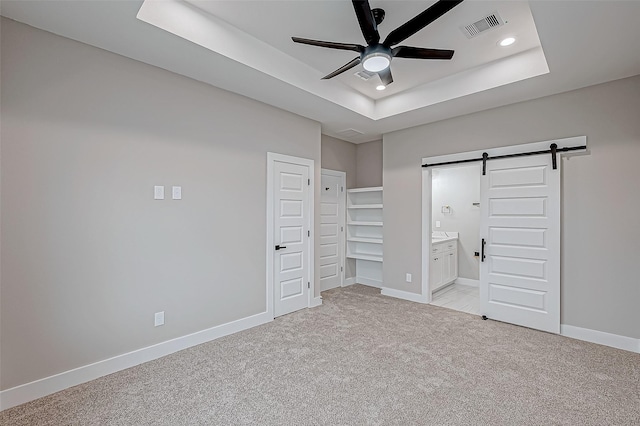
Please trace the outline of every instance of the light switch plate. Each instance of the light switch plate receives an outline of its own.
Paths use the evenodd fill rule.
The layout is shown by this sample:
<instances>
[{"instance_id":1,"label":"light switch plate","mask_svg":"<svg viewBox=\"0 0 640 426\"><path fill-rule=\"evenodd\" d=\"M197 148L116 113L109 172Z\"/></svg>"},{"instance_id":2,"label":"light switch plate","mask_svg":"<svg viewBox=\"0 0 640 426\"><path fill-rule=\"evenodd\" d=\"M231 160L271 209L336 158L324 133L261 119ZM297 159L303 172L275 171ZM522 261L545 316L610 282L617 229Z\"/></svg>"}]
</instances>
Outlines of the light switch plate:
<instances>
[{"instance_id":1,"label":"light switch plate","mask_svg":"<svg viewBox=\"0 0 640 426\"><path fill-rule=\"evenodd\" d=\"M173 200L180 200L182 199L181 186L173 186L172 189L172 196Z\"/></svg>"},{"instance_id":2,"label":"light switch plate","mask_svg":"<svg viewBox=\"0 0 640 426\"><path fill-rule=\"evenodd\" d=\"M157 200L163 200L164 198L164 186L154 186L154 199Z\"/></svg>"}]
</instances>

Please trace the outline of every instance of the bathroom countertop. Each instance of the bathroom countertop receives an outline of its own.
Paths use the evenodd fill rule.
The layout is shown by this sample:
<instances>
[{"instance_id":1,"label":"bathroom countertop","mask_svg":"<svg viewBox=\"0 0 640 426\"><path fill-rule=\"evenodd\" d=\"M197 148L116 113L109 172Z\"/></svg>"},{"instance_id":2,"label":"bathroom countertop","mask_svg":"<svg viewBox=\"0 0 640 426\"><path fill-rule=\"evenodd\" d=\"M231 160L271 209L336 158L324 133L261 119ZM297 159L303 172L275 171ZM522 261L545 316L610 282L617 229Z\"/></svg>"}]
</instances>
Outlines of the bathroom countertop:
<instances>
[{"instance_id":1,"label":"bathroom countertop","mask_svg":"<svg viewBox=\"0 0 640 426\"><path fill-rule=\"evenodd\" d=\"M432 244L436 244L450 241L457 240L459 236L459 232L450 232L434 231L432 234Z\"/></svg>"},{"instance_id":2,"label":"bathroom countertop","mask_svg":"<svg viewBox=\"0 0 640 426\"><path fill-rule=\"evenodd\" d=\"M432 238L432 244L436 244L445 242L457 240L458 239L457 235L456 237L434 238Z\"/></svg>"}]
</instances>

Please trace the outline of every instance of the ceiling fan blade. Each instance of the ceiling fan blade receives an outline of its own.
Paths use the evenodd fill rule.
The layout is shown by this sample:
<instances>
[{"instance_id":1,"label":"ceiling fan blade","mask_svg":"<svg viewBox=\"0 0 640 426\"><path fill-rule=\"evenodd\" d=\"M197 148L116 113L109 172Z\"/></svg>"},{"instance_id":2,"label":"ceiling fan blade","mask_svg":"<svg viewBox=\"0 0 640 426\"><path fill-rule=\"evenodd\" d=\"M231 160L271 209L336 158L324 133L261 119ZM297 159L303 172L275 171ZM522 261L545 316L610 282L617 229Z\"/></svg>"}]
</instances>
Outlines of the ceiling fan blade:
<instances>
[{"instance_id":1,"label":"ceiling fan blade","mask_svg":"<svg viewBox=\"0 0 640 426\"><path fill-rule=\"evenodd\" d=\"M379 72L378 73L379 76L382 82L385 86L387 86L393 82L393 80L390 67L387 67L387 68Z\"/></svg>"},{"instance_id":2,"label":"ceiling fan blade","mask_svg":"<svg viewBox=\"0 0 640 426\"><path fill-rule=\"evenodd\" d=\"M416 33L452 9L464 0L441 0L436 3L404 24L394 30L388 35L383 44L388 47L393 46L403 41Z\"/></svg>"},{"instance_id":3,"label":"ceiling fan blade","mask_svg":"<svg viewBox=\"0 0 640 426\"><path fill-rule=\"evenodd\" d=\"M358 52L362 52L365 48L363 46L355 44L342 43L323 41L308 39L297 37L292 37L292 40L296 43L311 45L321 47L343 50L349 50Z\"/></svg>"},{"instance_id":4,"label":"ceiling fan blade","mask_svg":"<svg viewBox=\"0 0 640 426\"><path fill-rule=\"evenodd\" d=\"M336 70L322 78L323 79L329 79L334 77L354 67L359 64L360 64L361 60L359 56L353 59L353 60Z\"/></svg>"},{"instance_id":5,"label":"ceiling fan blade","mask_svg":"<svg viewBox=\"0 0 640 426\"><path fill-rule=\"evenodd\" d=\"M375 20L369 4L369 0L352 0L353 6L363 35L368 45L376 44L379 42L380 38Z\"/></svg>"},{"instance_id":6,"label":"ceiling fan blade","mask_svg":"<svg viewBox=\"0 0 640 426\"><path fill-rule=\"evenodd\" d=\"M423 48L404 46L399 46L392 49L392 53L393 57L420 59L433 59L450 60L454 54L454 50Z\"/></svg>"}]
</instances>

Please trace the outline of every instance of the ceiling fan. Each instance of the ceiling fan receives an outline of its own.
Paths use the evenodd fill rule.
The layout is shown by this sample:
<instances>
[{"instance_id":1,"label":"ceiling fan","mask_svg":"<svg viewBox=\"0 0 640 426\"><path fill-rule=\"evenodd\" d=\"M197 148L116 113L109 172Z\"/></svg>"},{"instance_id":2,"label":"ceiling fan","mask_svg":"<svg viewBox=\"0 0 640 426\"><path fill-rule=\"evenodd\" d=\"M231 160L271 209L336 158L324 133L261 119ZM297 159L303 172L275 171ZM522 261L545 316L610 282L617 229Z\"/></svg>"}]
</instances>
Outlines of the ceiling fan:
<instances>
[{"instance_id":1,"label":"ceiling fan","mask_svg":"<svg viewBox=\"0 0 640 426\"><path fill-rule=\"evenodd\" d=\"M362 63L365 70L373 73L377 73L385 86L393 82L390 66L393 57L405 58L450 60L454 55L454 50L435 49L404 46L396 46L448 12L464 0L440 0L424 11L391 32L381 44L380 37L377 27L384 19L385 11L379 8L371 9L368 0L351 0L363 35L367 43L366 47L362 45L315 40L296 37L292 37L293 41L297 43L342 50L356 51L360 55L338 69L327 75L322 79L330 79Z\"/></svg>"}]
</instances>

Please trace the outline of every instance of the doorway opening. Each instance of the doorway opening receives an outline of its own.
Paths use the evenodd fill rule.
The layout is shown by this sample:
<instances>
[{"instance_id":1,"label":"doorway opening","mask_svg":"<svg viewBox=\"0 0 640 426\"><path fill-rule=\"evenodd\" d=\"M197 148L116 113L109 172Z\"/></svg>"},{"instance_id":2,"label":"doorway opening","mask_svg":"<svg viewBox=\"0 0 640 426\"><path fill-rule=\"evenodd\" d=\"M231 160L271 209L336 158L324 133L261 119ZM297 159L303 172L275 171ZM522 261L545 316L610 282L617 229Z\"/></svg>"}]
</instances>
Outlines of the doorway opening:
<instances>
[{"instance_id":1,"label":"doorway opening","mask_svg":"<svg viewBox=\"0 0 640 426\"><path fill-rule=\"evenodd\" d=\"M429 257L431 304L477 315L480 315L479 284L479 249L478 245L480 233L480 186L481 164L433 168L431 179L431 230L431 249Z\"/></svg>"},{"instance_id":2,"label":"doorway opening","mask_svg":"<svg viewBox=\"0 0 640 426\"><path fill-rule=\"evenodd\" d=\"M479 304L481 317L554 333L560 332L560 192L560 180L561 160L566 152L581 153L587 151L586 136L573 137L427 158L423 158L422 189L422 283L421 302L431 304L433 283L438 283L438 269L443 274L444 266L432 267L431 257L435 249L434 238L435 220L431 221L434 207L448 213L447 204L433 206L432 191L432 175L437 168L477 164L481 164L480 183L480 233L478 242L480 263L479 284Z\"/></svg>"}]
</instances>

